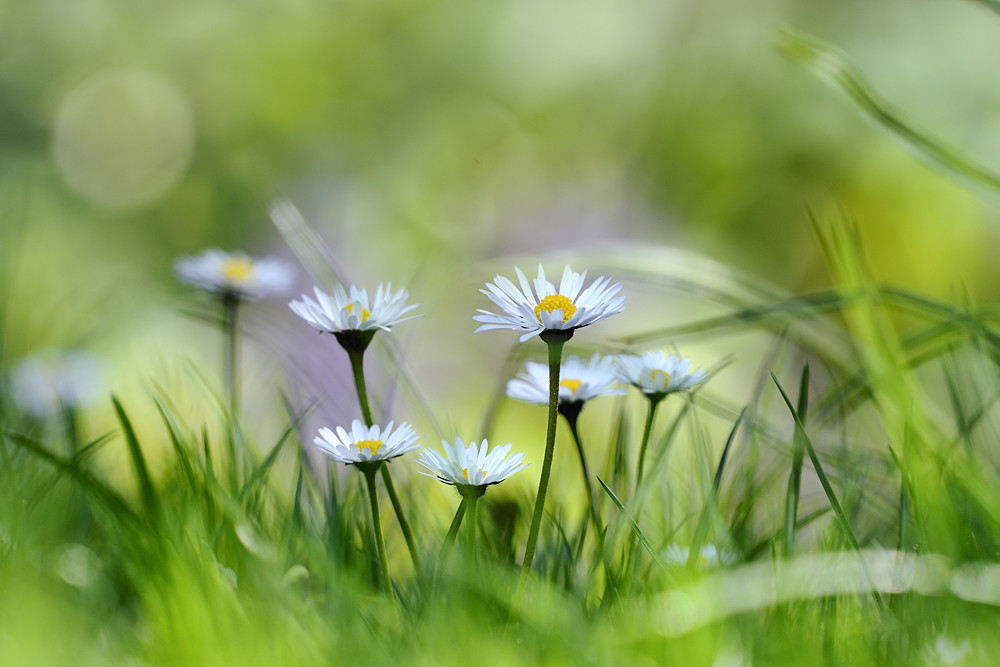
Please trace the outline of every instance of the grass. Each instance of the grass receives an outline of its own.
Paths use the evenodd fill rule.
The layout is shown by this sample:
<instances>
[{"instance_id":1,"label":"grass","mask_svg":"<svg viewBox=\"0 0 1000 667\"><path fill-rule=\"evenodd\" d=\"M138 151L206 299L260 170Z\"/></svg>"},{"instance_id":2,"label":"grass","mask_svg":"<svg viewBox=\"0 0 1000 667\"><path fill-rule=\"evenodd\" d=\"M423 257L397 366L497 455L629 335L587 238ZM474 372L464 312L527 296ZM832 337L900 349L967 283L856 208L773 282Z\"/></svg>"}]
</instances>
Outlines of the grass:
<instances>
[{"instance_id":1,"label":"grass","mask_svg":"<svg viewBox=\"0 0 1000 667\"><path fill-rule=\"evenodd\" d=\"M787 297L755 292L739 279L716 285L718 316L635 335L646 346L693 337L723 341L736 330L755 330L773 341L749 402L742 404L718 381L690 395L669 397L650 439L645 476L637 489L630 482L646 408L630 396L619 398L608 442L582 434L592 463L599 514L607 524L602 540L587 532L588 511L581 499L554 487L542 520L538 547L523 596L515 596L532 498L482 500L477 523L464 524L448 559L440 559L446 535L433 529L447 519L426 515L436 508L419 502L423 478L397 486L401 502L411 516L420 568L401 549L394 552L390 599L383 595L361 475L331 478L307 462L295 412L278 440L261 444L243 432L246 461L233 471L226 442L213 442L208 432L233 433L221 401L217 428L188 423L170 396L119 396L112 400L120 428L90 442L77 442L76 414L65 414L49 423L30 418L4 402L0 437L0 661L6 664L396 664L402 657L417 664L598 664L641 661L662 664L948 664L949 649L973 664L994 664L1000 652L994 629L1000 604L1000 472L994 449L1000 421L1000 331L994 310L951 304L873 283L849 225L815 224L838 287L819 294ZM129 406L153 401L163 423L158 434L141 439L132 425ZM95 452L117 448L131 461L130 478L108 477L95 463ZM634 268L629 280L664 286L671 276ZM154 475L144 452L164 447L173 454ZM670 544L689 548L684 563L667 559ZM399 529L383 501L382 522L387 534ZM701 546L710 544L727 557L707 563ZM494 405L483 426L488 432L497 413Z\"/></svg>"}]
</instances>

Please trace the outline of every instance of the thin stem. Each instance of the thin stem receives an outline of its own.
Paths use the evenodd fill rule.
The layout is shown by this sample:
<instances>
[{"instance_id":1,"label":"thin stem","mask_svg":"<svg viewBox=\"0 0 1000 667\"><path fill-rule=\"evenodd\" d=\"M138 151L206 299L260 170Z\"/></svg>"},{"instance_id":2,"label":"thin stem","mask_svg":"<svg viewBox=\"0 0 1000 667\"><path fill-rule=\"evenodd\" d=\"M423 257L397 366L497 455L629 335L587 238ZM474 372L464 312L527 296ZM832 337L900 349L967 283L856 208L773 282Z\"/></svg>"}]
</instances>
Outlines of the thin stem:
<instances>
[{"instance_id":1,"label":"thin stem","mask_svg":"<svg viewBox=\"0 0 1000 667\"><path fill-rule=\"evenodd\" d=\"M591 482L591 476L587 460L578 431L578 420L579 410L573 411L563 409L562 413L565 418L578 453L584 482L584 487L587 495L590 515L597 538L600 539L602 524L595 496Z\"/></svg>"},{"instance_id":2,"label":"thin stem","mask_svg":"<svg viewBox=\"0 0 1000 667\"><path fill-rule=\"evenodd\" d=\"M478 527L478 510L479 496L472 496L469 500L469 509L468 507L469 519L468 526L466 530L469 534L469 544L470 562L475 564L476 560L476 551Z\"/></svg>"},{"instance_id":3,"label":"thin stem","mask_svg":"<svg viewBox=\"0 0 1000 667\"><path fill-rule=\"evenodd\" d=\"M228 438L230 473L234 489L237 483L239 463L238 462L237 434L238 428L239 394L238 370L239 364L239 337L238 316L240 300L238 296L231 294L223 294L221 298L222 308L222 326L224 337L224 382L229 412L231 429Z\"/></svg>"},{"instance_id":4,"label":"thin stem","mask_svg":"<svg viewBox=\"0 0 1000 667\"><path fill-rule=\"evenodd\" d=\"M377 545L378 556L380 561L383 589L387 598L392 599L392 589L383 535L381 526L375 482L375 476L377 468L367 468L363 470L367 484L369 494L372 517L372 525Z\"/></svg>"},{"instance_id":5,"label":"thin stem","mask_svg":"<svg viewBox=\"0 0 1000 667\"><path fill-rule=\"evenodd\" d=\"M374 423L369 403L363 367L364 350L348 350L357 393L363 417L367 426L371 427Z\"/></svg>"},{"instance_id":6,"label":"thin stem","mask_svg":"<svg viewBox=\"0 0 1000 667\"><path fill-rule=\"evenodd\" d=\"M338 339L348 353L352 368L358 398L363 417L367 426L371 427L374 423L369 402L363 365L364 353L368 342L353 345L339 337ZM415 569L418 574L422 572L419 554L408 522L404 514L392 480L388 465L383 465L380 470L394 511L396 515Z\"/></svg>"},{"instance_id":7,"label":"thin stem","mask_svg":"<svg viewBox=\"0 0 1000 667\"><path fill-rule=\"evenodd\" d=\"M542 336L548 347L549 375L549 406L545 449L538 490L522 567L521 581L522 586L531 567L535 551L541 522L553 458L558 408L560 367L563 346L573 332L559 336L545 335L557 333L553 331L545 331Z\"/></svg>"},{"instance_id":8,"label":"thin stem","mask_svg":"<svg viewBox=\"0 0 1000 667\"><path fill-rule=\"evenodd\" d=\"M451 524L448 532L442 544L438 559L438 569L443 568L447 558L454 543L458 532L463 520L468 504L466 498L463 497L458 508Z\"/></svg>"},{"instance_id":9,"label":"thin stem","mask_svg":"<svg viewBox=\"0 0 1000 667\"><path fill-rule=\"evenodd\" d=\"M663 397L653 396L646 396L649 400L649 406L639 453L636 482L636 488L637 490L642 480L645 457L650 437L656 410Z\"/></svg>"},{"instance_id":10,"label":"thin stem","mask_svg":"<svg viewBox=\"0 0 1000 667\"><path fill-rule=\"evenodd\" d=\"M646 395L649 403L646 420L638 458L635 490L638 498L643 474L645 457L650 438L656 410L663 397L662 394ZM631 542L631 547L627 560L627 565L623 570L626 574L627 579L624 583L627 592L631 589L631 585L638 575L641 557L638 535ZM630 571L632 576L627 576Z\"/></svg>"},{"instance_id":11,"label":"thin stem","mask_svg":"<svg viewBox=\"0 0 1000 667\"><path fill-rule=\"evenodd\" d=\"M600 516L599 509L593 490L589 468L578 430L578 418L582 405L575 409L561 408L562 413L566 420L579 455L584 482L590 508L589 514L594 527L594 534L598 549L601 555L610 591L616 591L618 586L614 576L610 561L604 547L605 530ZM584 523L578 548L582 551L582 547L585 535L586 523ZM604 594L610 598L610 592Z\"/></svg>"},{"instance_id":12,"label":"thin stem","mask_svg":"<svg viewBox=\"0 0 1000 667\"><path fill-rule=\"evenodd\" d=\"M390 474L388 464L381 466L382 476L393 508L402 532L415 569L418 575L423 572L419 555L411 529L403 511Z\"/></svg>"}]
</instances>

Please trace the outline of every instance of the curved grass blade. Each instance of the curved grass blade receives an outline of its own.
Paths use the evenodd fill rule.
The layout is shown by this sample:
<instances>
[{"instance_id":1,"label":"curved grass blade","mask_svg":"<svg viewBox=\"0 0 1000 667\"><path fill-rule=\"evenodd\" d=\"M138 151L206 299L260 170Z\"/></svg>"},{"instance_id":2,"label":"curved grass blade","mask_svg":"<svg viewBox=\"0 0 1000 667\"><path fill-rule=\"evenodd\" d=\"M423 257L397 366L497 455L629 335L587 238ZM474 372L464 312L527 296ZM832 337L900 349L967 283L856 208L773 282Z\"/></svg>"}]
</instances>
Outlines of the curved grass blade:
<instances>
[{"instance_id":1,"label":"curved grass blade","mask_svg":"<svg viewBox=\"0 0 1000 667\"><path fill-rule=\"evenodd\" d=\"M826 474L811 442L807 434L797 411L784 390L775 374L771 371L771 376L795 422L795 438L801 439L802 445L809 456L826 495L852 547L857 553L861 561L862 567L872 588L872 595L880 612L885 612L885 606L881 596L875 588L870 572L864 560L861 548L850 522Z\"/></svg>"},{"instance_id":2,"label":"curved grass blade","mask_svg":"<svg viewBox=\"0 0 1000 667\"><path fill-rule=\"evenodd\" d=\"M650 542L646 537L635 519L631 518L629 520L633 531L643 546L652 557L657 564L662 565L660 558L655 552ZM597 480L619 510L626 514L626 509L623 503L610 487L597 475Z\"/></svg>"},{"instance_id":3,"label":"curved grass blade","mask_svg":"<svg viewBox=\"0 0 1000 667\"><path fill-rule=\"evenodd\" d=\"M160 515L159 501L157 493L151 479L147 465L133 427L121 404L116 397L112 395L112 400L117 416L122 428L139 484L142 501L147 514L154 521L158 520Z\"/></svg>"},{"instance_id":4,"label":"curved grass blade","mask_svg":"<svg viewBox=\"0 0 1000 667\"><path fill-rule=\"evenodd\" d=\"M167 429L172 446L184 472L185 477L191 490L197 488L198 484L190 458L182 443L179 428L172 416L168 414L167 409L160 399L153 399L156 407Z\"/></svg>"},{"instance_id":5,"label":"curved grass blade","mask_svg":"<svg viewBox=\"0 0 1000 667\"><path fill-rule=\"evenodd\" d=\"M697 562L700 551L708 532L711 513L718 505L718 496L725 465L736 434L750 406L745 406L741 411L728 437L717 468L709 497L701 513L689 551L687 567L692 568Z\"/></svg>"},{"instance_id":6,"label":"curved grass blade","mask_svg":"<svg viewBox=\"0 0 1000 667\"><path fill-rule=\"evenodd\" d=\"M786 28L780 32L776 41L776 48L790 60L807 68L815 74L831 81L847 94L867 115L915 149L927 159L955 175L1000 193L1000 177L930 134L916 128L878 96L861 74L835 47L805 34ZM990 7L997 3L985 0Z\"/></svg>"},{"instance_id":7,"label":"curved grass blade","mask_svg":"<svg viewBox=\"0 0 1000 667\"><path fill-rule=\"evenodd\" d=\"M789 558L793 555L796 520L800 495L802 467L805 453L801 438L795 437L793 441L792 466L788 481L785 509L785 530L783 544L785 558ZM801 421L805 423L808 401L809 366L807 362L803 367L800 383L797 411Z\"/></svg>"},{"instance_id":8,"label":"curved grass blade","mask_svg":"<svg viewBox=\"0 0 1000 667\"><path fill-rule=\"evenodd\" d=\"M69 475L84 487L100 504L104 505L111 515L118 519L129 528L136 529L141 525L139 518L120 494L82 467L79 458L66 459L50 451L39 443L25 436L14 433L7 433L5 437L24 449Z\"/></svg>"}]
</instances>

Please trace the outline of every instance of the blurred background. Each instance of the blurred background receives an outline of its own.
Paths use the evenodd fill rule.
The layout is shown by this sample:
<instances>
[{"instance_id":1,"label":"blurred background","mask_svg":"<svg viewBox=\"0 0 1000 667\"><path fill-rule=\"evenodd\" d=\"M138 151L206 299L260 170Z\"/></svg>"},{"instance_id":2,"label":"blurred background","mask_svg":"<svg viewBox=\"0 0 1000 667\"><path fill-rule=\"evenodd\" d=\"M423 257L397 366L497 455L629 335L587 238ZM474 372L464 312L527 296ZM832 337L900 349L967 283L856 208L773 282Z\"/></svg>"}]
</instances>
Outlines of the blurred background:
<instances>
[{"instance_id":1,"label":"blurred background","mask_svg":"<svg viewBox=\"0 0 1000 667\"><path fill-rule=\"evenodd\" d=\"M50 348L85 349L102 359L104 390L129 395L133 412L155 414L147 397L163 389L193 415L218 411L221 338L198 314L212 313L213 302L176 283L171 272L175 258L213 246L295 259L267 216L276 197L292 200L324 241L344 278L372 290L379 281L408 287L425 318L399 326L392 339L445 432L473 438L516 336L499 331L472 336L474 308L490 305L476 290L494 276L544 259L554 272L567 260L595 257L594 274L629 265L629 248L665 250L644 260L669 273L671 262L702 262L795 294L831 284L807 214L844 216L858 225L874 273L881 280L939 296L993 302L1000 292L994 269L1000 217L997 197L940 172L857 110L847 96L782 57L773 45L779 28L789 25L843 48L880 94L914 122L1000 169L999 17L977 2L957 0L710 0L585 0L464 2L456 0L262 0L135 2L116 0L0 0L0 281L3 291L2 363L8 369L28 355ZM282 429L254 407L276 405L275 377L288 377L286 389L301 405L319 399L319 417L328 422L356 417L347 359L329 337L318 337L279 300L246 308L245 411L261 421L263 442ZM579 335L582 346L610 344L636 332L680 323L697 311L698 302L635 288L621 320ZM400 382L373 357L369 364L384 415ZM757 369L757 347L730 344L694 356L702 368L733 352ZM93 431L115 425L101 400ZM299 266L299 291L309 290L314 280Z\"/></svg>"}]
</instances>

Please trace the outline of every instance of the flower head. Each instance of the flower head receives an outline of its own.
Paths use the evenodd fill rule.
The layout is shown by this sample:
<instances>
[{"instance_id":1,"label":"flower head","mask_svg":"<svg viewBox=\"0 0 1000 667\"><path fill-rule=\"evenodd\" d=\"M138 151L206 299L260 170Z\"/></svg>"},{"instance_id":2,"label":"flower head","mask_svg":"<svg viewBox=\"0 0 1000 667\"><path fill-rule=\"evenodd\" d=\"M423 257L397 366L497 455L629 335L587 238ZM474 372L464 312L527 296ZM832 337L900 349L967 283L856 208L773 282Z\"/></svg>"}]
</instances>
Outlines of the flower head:
<instances>
[{"instance_id":1,"label":"flower head","mask_svg":"<svg viewBox=\"0 0 1000 667\"><path fill-rule=\"evenodd\" d=\"M719 549L714 543L703 544L699 551L698 556L695 562L700 569L713 569L718 567L731 565L737 561L737 554L726 548ZM688 561L690 552L689 547L670 544L662 554L662 560L668 565L674 567L685 567Z\"/></svg>"},{"instance_id":2,"label":"flower head","mask_svg":"<svg viewBox=\"0 0 1000 667\"><path fill-rule=\"evenodd\" d=\"M612 283L610 278L600 277L587 288L582 290L587 271L579 274L566 265L558 289L546 279L544 270L540 265L538 275L534 282L534 292L522 270L514 267L521 287L504 277L498 276L481 291L503 310L503 315L479 309L473 319L483 323L475 332L496 329L509 329L526 332L519 338L522 342L547 330L560 330L572 332L576 328L586 326L623 311L625 297L617 294L621 289L621 283Z\"/></svg>"},{"instance_id":3,"label":"flower head","mask_svg":"<svg viewBox=\"0 0 1000 667\"><path fill-rule=\"evenodd\" d=\"M350 432L338 426L335 433L329 428L321 428L314 442L325 454L335 461L350 464L387 460L398 457L418 447L415 443L417 436L412 427L403 421L394 432L392 421L382 430L377 424L367 428L360 420L353 420Z\"/></svg>"},{"instance_id":4,"label":"flower head","mask_svg":"<svg viewBox=\"0 0 1000 667\"><path fill-rule=\"evenodd\" d=\"M315 287L315 300L303 294L300 301L290 301L290 308L311 326L319 331L334 334L347 331L372 331L380 329L387 331L395 324L417 317L416 315L402 316L419 306L415 305L407 305L408 292L403 287L393 294L390 283L384 286L380 284L377 289L374 300L370 301L366 290L351 285L347 293L341 285L336 285L332 296Z\"/></svg>"},{"instance_id":5,"label":"flower head","mask_svg":"<svg viewBox=\"0 0 1000 667\"><path fill-rule=\"evenodd\" d=\"M174 270L178 279L197 288L218 294L251 300L255 300L286 292L291 286L294 277L292 269L286 262L275 258L253 258L240 251L230 253L217 249L209 249L198 255L181 257L175 264Z\"/></svg>"},{"instance_id":6,"label":"flower head","mask_svg":"<svg viewBox=\"0 0 1000 667\"><path fill-rule=\"evenodd\" d=\"M614 357L600 355L595 353L587 362L572 354L561 365L560 374L559 403L584 402L601 395L622 394L624 390L613 385L617 381ZM526 372L507 382L507 395L518 400L545 405L549 403L549 373L547 365L536 362L526 362Z\"/></svg>"},{"instance_id":7,"label":"flower head","mask_svg":"<svg viewBox=\"0 0 1000 667\"><path fill-rule=\"evenodd\" d=\"M103 371L101 363L91 354L81 351L46 350L25 358L15 367L12 380L13 398L20 407L36 417L41 418L55 413L62 407L73 408L82 406L94 400L100 392Z\"/></svg>"},{"instance_id":8,"label":"flower head","mask_svg":"<svg viewBox=\"0 0 1000 667\"><path fill-rule=\"evenodd\" d=\"M434 450L428 449L422 450L418 463L431 473L420 472L428 476L434 477L447 484L459 486L485 486L499 483L528 466L523 462L524 452L519 452L507 457L512 447L511 442L488 453L488 443L485 438L480 445L472 441L466 448L462 439L457 437L454 446L446 441L441 441L446 452L444 457Z\"/></svg>"},{"instance_id":9,"label":"flower head","mask_svg":"<svg viewBox=\"0 0 1000 667\"><path fill-rule=\"evenodd\" d=\"M618 371L618 378L623 382L634 385L647 395L656 396L663 396L670 393L690 389L708 381L708 372L703 370L690 371L691 361L674 355L666 356L662 350L644 353L640 356L632 355L621 355L617 357Z\"/></svg>"}]
</instances>

